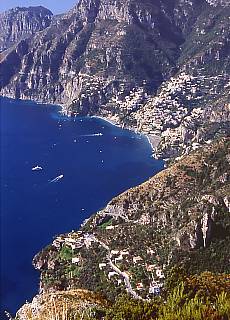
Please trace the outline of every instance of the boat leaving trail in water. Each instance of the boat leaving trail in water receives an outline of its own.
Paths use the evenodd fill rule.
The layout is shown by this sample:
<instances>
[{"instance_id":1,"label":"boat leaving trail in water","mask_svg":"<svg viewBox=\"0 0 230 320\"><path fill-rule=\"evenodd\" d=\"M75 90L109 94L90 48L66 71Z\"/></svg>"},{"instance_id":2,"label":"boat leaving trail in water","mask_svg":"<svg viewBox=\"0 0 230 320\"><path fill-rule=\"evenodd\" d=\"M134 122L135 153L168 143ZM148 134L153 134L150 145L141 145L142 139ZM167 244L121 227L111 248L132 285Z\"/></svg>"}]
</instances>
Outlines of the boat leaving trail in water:
<instances>
[{"instance_id":1,"label":"boat leaving trail in water","mask_svg":"<svg viewBox=\"0 0 230 320\"><path fill-rule=\"evenodd\" d=\"M42 167L37 165L38 166L33 167L32 170L32 171L36 171L43 170L43 168Z\"/></svg>"},{"instance_id":2,"label":"boat leaving trail in water","mask_svg":"<svg viewBox=\"0 0 230 320\"><path fill-rule=\"evenodd\" d=\"M51 183L56 183L57 182L65 176L62 174L58 176L50 181L48 182Z\"/></svg>"},{"instance_id":3,"label":"boat leaving trail in water","mask_svg":"<svg viewBox=\"0 0 230 320\"><path fill-rule=\"evenodd\" d=\"M103 136L103 134L101 133L93 133L95 134L91 134L79 135L79 137L92 137L99 136Z\"/></svg>"}]
</instances>

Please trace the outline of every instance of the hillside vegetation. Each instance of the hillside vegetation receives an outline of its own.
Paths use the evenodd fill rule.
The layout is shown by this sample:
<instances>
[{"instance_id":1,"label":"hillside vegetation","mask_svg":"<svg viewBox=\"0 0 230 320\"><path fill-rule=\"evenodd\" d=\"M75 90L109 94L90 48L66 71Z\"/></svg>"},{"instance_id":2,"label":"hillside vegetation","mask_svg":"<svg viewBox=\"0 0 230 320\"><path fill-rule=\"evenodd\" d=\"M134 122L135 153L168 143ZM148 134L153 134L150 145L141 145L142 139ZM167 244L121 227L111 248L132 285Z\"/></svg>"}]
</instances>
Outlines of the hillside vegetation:
<instances>
[{"instance_id":1,"label":"hillside vegetation","mask_svg":"<svg viewBox=\"0 0 230 320\"><path fill-rule=\"evenodd\" d=\"M41 271L41 290L48 296L54 292L69 292L80 289L94 291L103 298L103 303L95 306L101 310L97 319L229 319L230 268L230 217L229 213L230 195L229 189L230 143L229 138L222 138L182 158L143 184L128 191L113 199L106 208L94 215L84 223L80 230L56 237L51 245L42 250L34 259L34 266ZM106 300L108 305L104 306Z\"/></svg>"}]
</instances>

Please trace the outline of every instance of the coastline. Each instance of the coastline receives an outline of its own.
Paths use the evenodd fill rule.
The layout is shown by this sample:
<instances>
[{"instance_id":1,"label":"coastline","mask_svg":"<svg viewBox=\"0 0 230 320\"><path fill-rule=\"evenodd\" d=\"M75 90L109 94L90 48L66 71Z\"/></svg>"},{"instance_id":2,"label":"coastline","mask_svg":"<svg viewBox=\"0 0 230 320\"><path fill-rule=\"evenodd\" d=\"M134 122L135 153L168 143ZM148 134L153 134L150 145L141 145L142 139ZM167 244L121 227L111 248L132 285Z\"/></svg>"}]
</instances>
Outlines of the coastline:
<instances>
[{"instance_id":1,"label":"coastline","mask_svg":"<svg viewBox=\"0 0 230 320\"><path fill-rule=\"evenodd\" d=\"M111 119L107 119L103 117L98 116L94 116L94 118L97 118L103 120L103 123L101 120L101 124L98 120L99 125L103 126L103 124L106 128L106 122L108 123L111 131L115 130L115 136L116 134L116 127L112 128L112 126L116 125L117 129L122 127L121 124L119 127L118 123L114 123ZM151 153L150 147L147 143L146 139L144 139L140 142L142 145L141 147L138 141L138 144L141 150L142 146L146 151L147 161L148 163L150 156L151 158L152 151ZM136 136L137 139L141 139L141 135L143 137L145 136L141 134L135 135L135 134L134 130L130 128L128 129L125 128L126 132L121 133L121 134L128 135L132 137ZM25 102L21 100L20 99L19 103L24 106L25 113L28 114L30 108L28 103L33 104L33 100L27 101ZM52 105L56 107L55 108L54 112L57 116L55 117L60 119L62 118L62 114L60 113L61 109L61 105ZM36 111L43 111L41 110L43 109L47 109L41 104L37 104L38 107L42 107L42 108L38 108L35 106ZM130 152L129 148L126 147L126 153L131 155L128 156L132 158L132 152ZM129 186L124 189L123 189L116 194L124 193L122 192L129 190ZM133 171L131 179L135 176L136 176L136 166ZM69 122L74 122L74 118L69 117ZM140 156L143 161L144 157L144 156L142 152ZM96 120L93 120L95 121L91 121L92 125L96 124ZM149 178L146 176L143 181L144 182ZM110 198L109 199L110 202L116 195ZM121 158L123 158L122 153L119 159L119 163ZM139 155L138 158L137 166L139 166ZM137 185L138 185L143 182L138 182ZM17 111L21 114L21 110ZM54 234L59 234L59 232L57 233L51 233ZM40 136L40 129L38 132ZM119 136L120 132L117 130ZM64 118L66 117L63 117L63 121L65 121ZM132 141L130 145L133 145ZM123 178L122 178L122 180L127 180ZM40 121L36 123L41 123ZM73 146L75 150L75 146L73 145ZM150 171L149 175L149 177L151 173ZM44 113L41 114L46 114L46 112ZM90 117L87 118L90 120ZM56 122L54 125L55 125L56 128ZM133 158L130 160L133 161ZM52 109L51 112L53 114ZM38 118L36 117L36 119L40 119ZM121 173L121 177L123 177L122 175ZM107 201L106 199L106 203L107 205ZM28 109L27 107L28 104ZM104 208L104 203L103 206Z\"/></svg>"},{"instance_id":2,"label":"coastline","mask_svg":"<svg viewBox=\"0 0 230 320\"><path fill-rule=\"evenodd\" d=\"M148 141L151 146L153 153L153 157L154 155L154 153L156 148L160 142L160 138L161 140L160 136L154 135L153 135L144 134L142 135L146 137Z\"/></svg>"},{"instance_id":3,"label":"coastline","mask_svg":"<svg viewBox=\"0 0 230 320\"><path fill-rule=\"evenodd\" d=\"M110 117L106 117L98 115L94 115L89 117L94 118L100 119L107 122L112 125L123 129L135 132L137 134L139 134L147 139L149 144L150 144L152 152L152 157L155 158L155 150L158 145L160 141L160 136L147 134L141 132L136 129L137 128L131 127L126 127L114 119ZM34 103L41 107L43 106L60 108L61 109L57 112L63 116L70 117L70 116L67 111L66 106L67 105L61 104L55 104L44 102L28 99L16 99L17 100L21 102L30 103ZM15 98L9 97L5 95L1 95L0 97L15 101L15 99Z\"/></svg>"},{"instance_id":4,"label":"coastline","mask_svg":"<svg viewBox=\"0 0 230 320\"><path fill-rule=\"evenodd\" d=\"M110 118L108 118L101 116L89 116L92 118L100 119L105 121L109 123L114 126L121 128L120 124L119 126L119 123L116 122Z\"/></svg>"},{"instance_id":5,"label":"coastline","mask_svg":"<svg viewBox=\"0 0 230 320\"><path fill-rule=\"evenodd\" d=\"M146 138L151 147L153 154L152 156L155 158L154 154L155 150L159 143L161 138L160 137L160 136L155 135L145 134L141 132L140 133L137 129L130 127L126 127L119 124L119 122L116 122L110 118L108 118L101 116L90 116L93 118L97 118L105 121L117 127L127 130L135 132L135 133L140 135Z\"/></svg>"},{"instance_id":6,"label":"coastline","mask_svg":"<svg viewBox=\"0 0 230 320\"><path fill-rule=\"evenodd\" d=\"M110 117L106 117L98 115L92 115L94 116L89 116L89 117L97 119L100 119L107 122L112 125L126 130L132 131L146 138L151 147L153 154L152 156L154 157L155 148L156 148L159 143L160 139L160 137L158 136L149 135L139 132L136 128L132 127L126 127L123 125L118 122L120 121L116 121ZM61 111L62 114L68 117L70 117L70 116L66 110L66 106L62 105L58 105L60 106L62 110Z\"/></svg>"},{"instance_id":7,"label":"coastline","mask_svg":"<svg viewBox=\"0 0 230 320\"><path fill-rule=\"evenodd\" d=\"M94 118L95 118L103 120L116 127L135 132L137 134L139 134L147 139L149 144L150 144L152 152L152 157L155 158L155 150L158 145L160 141L160 136L147 134L141 132L136 129L137 128L131 127L126 127L114 119L110 117L106 117L98 115L94 115L89 117ZM16 99L17 100L21 102L30 103L34 103L41 107L43 106L60 108L61 109L57 112L63 116L70 117L70 116L67 111L66 106L67 105L61 104L55 104L44 102L28 99ZM0 97L15 101L15 99L15 98L6 96L7 95L0 95Z\"/></svg>"}]
</instances>

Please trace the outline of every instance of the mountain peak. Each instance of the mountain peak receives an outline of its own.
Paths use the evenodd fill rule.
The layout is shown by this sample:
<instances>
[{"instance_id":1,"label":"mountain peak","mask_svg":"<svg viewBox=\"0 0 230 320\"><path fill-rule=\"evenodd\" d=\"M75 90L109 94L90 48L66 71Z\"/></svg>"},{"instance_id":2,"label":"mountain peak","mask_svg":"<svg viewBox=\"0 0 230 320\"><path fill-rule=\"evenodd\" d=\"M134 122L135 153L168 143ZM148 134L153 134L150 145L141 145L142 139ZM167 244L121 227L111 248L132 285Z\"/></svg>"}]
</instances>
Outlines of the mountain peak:
<instances>
[{"instance_id":1,"label":"mountain peak","mask_svg":"<svg viewBox=\"0 0 230 320\"><path fill-rule=\"evenodd\" d=\"M161 140L159 156L166 158L179 155L192 147L191 140L196 143L210 138L209 130L202 130L198 128L211 128L212 138L227 128L228 112L227 100L228 102L229 38L229 7L216 6L219 2L209 0L209 6L205 0L160 0L156 1L144 0L82 0L66 14L48 20L48 24L42 24L41 32L37 32L2 54L2 94L10 97L33 100L63 105L63 111L69 115L99 115L111 119L122 126L137 129L145 134L156 136ZM13 39L25 39L16 25ZM215 106L215 112L210 111L211 100ZM226 5L228 1L220 1ZM171 143L175 137L175 142Z\"/></svg>"},{"instance_id":2,"label":"mountain peak","mask_svg":"<svg viewBox=\"0 0 230 320\"><path fill-rule=\"evenodd\" d=\"M52 12L46 8L41 6L31 6L29 7L17 7L4 12L0 14L0 35L1 33L0 42L0 52L8 48L16 43L21 40L27 38L36 32L42 30L50 25L52 17Z\"/></svg>"}]
</instances>

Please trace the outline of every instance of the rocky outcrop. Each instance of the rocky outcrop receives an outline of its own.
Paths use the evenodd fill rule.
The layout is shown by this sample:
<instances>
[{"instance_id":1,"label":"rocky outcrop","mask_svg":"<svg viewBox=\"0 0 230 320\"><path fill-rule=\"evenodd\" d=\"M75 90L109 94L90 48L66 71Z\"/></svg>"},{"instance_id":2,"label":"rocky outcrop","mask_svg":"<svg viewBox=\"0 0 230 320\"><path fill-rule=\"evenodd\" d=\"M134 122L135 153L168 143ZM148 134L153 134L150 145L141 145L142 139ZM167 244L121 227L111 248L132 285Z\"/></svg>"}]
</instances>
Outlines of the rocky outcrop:
<instances>
[{"instance_id":1,"label":"rocky outcrop","mask_svg":"<svg viewBox=\"0 0 230 320\"><path fill-rule=\"evenodd\" d=\"M139 86L143 88L143 80L147 81L144 92L151 91L157 88L164 78L168 78L175 68L175 60L179 53L179 46L183 41L183 37L174 22L168 6L164 5L162 1L154 5L130 0L119 2L106 0L102 1L91 1L80 1L76 7L66 15L55 20L46 30L27 41L28 49L19 59L20 65L13 72L9 72L3 82L3 94L13 97L19 97L71 105L76 112L84 114L90 113L95 114L103 104L108 111L112 108L109 103L124 86L123 98L128 95L131 89ZM12 63L10 52L2 62L3 67ZM162 5L166 13L164 17ZM15 55L18 49L13 49ZM171 40L166 37L172 36Z\"/></svg>"},{"instance_id":2,"label":"rocky outcrop","mask_svg":"<svg viewBox=\"0 0 230 320\"><path fill-rule=\"evenodd\" d=\"M32 318L37 319L41 319L45 320L50 319L59 319L63 318L68 319L79 317L80 320L86 314L93 314L92 310L97 308L99 309L108 305L107 301L100 296L86 290L77 289L79 290L74 290L61 292L57 292L49 294L41 294L34 297L32 303L26 303L17 313L16 318L19 320L27 320Z\"/></svg>"},{"instance_id":3,"label":"rocky outcrop","mask_svg":"<svg viewBox=\"0 0 230 320\"><path fill-rule=\"evenodd\" d=\"M53 15L51 11L43 7L39 6L40 7L31 7L27 8L19 7L6 11L0 14L0 52L1 52L18 43L19 41L27 38L39 31L43 30L49 26L51 22L52 16Z\"/></svg>"},{"instance_id":4,"label":"rocky outcrop","mask_svg":"<svg viewBox=\"0 0 230 320\"><path fill-rule=\"evenodd\" d=\"M211 5L216 6L220 5L224 6L228 6L230 5L230 1L228 0L205 0Z\"/></svg>"}]
</instances>

